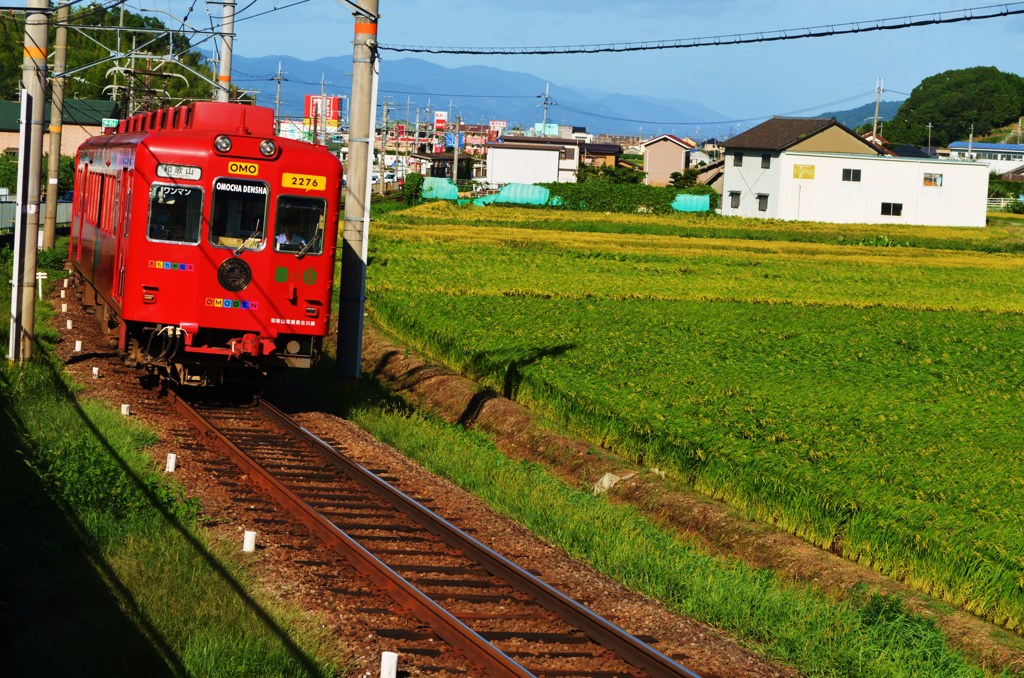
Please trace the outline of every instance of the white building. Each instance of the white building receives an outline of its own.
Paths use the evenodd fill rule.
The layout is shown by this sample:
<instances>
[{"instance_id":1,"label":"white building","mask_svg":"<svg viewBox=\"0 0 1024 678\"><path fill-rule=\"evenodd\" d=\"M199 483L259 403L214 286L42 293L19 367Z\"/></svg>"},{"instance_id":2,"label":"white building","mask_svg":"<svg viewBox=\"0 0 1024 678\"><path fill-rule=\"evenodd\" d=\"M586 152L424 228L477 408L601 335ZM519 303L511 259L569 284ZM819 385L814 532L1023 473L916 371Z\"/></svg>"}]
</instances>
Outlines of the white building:
<instances>
[{"instance_id":1,"label":"white building","mask_svg":"<svg viewBox=\"0 0 1024 678\"><path fill-rule=\"evenodd\" d=\"M510 183L544 183L575 180L576 156L569 162L563 161L564 147L552 145L543 146L508 143L488 145L487 152L487 183L493 187ZM567 165L564 170L562 164ZM562 180L563 171L565 176Z\"/></svg>"},{"instance_id":2,"label":"white building","mask_svg":"<svg viewBox=\"0 0 1024 678\"><path fill-rule=\"evenodd\" d=\"M487 182L492 188L511 183L534 183L573 182L577 180L576 174L581 165L604 166L615 166L622 152L621 146L614 144L588 143L579 140L547 137L502 137L501 141L487 144Z\"/></svg>"},{"instance_id":3,"label":"white building","mask_svg":"<svg viewBox=\"0 0 1024 678\"><path fill-rule=\"evenodd\" d=\"M1010 144L979 142L966 142L959 141L949 144L950 159L974 161L986 164L992 172L999 174L1009 172L1024 164L1024 144Z\"/></svg>"},{"instance_id":4,"label":"white building","mask_svg":"<svg viewBox=\"0 0 1024 678\"><path fill-rule=\"evenodd\" d=\"M979 163L946 160L890 157L832 119L774 118L724 143L726 150L722 205L723 215L844 223L893 223L942 226L984 226L989 168Z\"/></svg>"}]
</instances>

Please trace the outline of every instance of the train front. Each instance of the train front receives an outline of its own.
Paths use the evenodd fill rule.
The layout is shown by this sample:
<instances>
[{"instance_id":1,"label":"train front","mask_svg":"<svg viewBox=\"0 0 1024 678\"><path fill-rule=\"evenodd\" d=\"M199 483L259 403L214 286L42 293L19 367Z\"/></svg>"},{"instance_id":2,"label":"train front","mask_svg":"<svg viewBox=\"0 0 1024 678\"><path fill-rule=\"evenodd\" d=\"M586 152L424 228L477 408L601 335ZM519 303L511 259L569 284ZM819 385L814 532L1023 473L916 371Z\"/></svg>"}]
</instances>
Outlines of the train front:
<instances>
[{"instance_id":1,"label":"train front","mask_svg":"<svg viewBox=\"0 0 1024 678\"><path fill-rule=\"evenodd\" d=\"M209 384L227 380L247 380L286 367L309 367L318 360L329 325L342 172L340 162L323 147L273 136L273 111L259 107L210 103L193 105L188 127L151 134L141 143L135 172L152 179L136 184L146 196L136 196L136 208L144 197L147 216L145 242L140 244L136 228L131 255L134 264L127 273L124 305L134 351L141 362L166 369L182 384Z\"/></svg>"}]
</instances>

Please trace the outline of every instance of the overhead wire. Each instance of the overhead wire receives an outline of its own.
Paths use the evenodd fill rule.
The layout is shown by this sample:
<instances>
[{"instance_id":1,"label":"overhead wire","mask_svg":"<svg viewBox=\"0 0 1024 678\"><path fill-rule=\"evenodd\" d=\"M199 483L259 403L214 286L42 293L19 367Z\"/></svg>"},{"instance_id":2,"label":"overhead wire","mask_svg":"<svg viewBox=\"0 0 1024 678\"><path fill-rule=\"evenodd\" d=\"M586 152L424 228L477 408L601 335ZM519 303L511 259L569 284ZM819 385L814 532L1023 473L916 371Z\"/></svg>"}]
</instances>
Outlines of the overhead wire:
<instances>
[{"instance_id":1,"label":"overhead wire","mask_svg":"<svg viewBox=\"0 0 1024 678\"><path fill-rule=\"evenodd\" d=\"M459 55L542 55L615 53L761 43L903 29L923 26L947 24L1024 14L1024 2L1014 2L949 11L817 26L735 34L666 40L574 45L526 47L439 47L379 44L380 51Z\"/></svg>"}]
</instances>

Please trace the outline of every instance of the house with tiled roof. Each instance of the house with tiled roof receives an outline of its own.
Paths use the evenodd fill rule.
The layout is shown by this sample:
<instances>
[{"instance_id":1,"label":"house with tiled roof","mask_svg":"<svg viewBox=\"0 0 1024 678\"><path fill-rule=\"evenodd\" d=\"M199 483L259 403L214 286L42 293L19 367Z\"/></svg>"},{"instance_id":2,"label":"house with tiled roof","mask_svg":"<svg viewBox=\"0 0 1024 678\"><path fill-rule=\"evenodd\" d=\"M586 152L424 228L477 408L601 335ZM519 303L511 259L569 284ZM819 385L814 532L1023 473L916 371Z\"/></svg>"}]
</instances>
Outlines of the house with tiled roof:
<instances>
[{"instance_id":1,"label":"house with tiled roof","mask_svg":"<svg viewBox=\"0 0 1024 678\"><path fill-rule=\"evenodd\" d=\"M690 152L696 147L696 143L689 139L683 139L671 134L664 134L645 141L642 145L642 150L644 161L645 183L654 186L668 186L671 182L671 174L675 172L683 173L690 165Z\"/></svg>"},{"instance_id":2,"label":"house with tiled roof","mask_svg":"<svg viewBox=\"0 0 1024 678\"><path fill-rule=\"evenodd\" d=\"M775 117L726 141L722 209L723 215L839 223L896 223L945 226L985 226L988 169L984 164L924 158L896 158L831 118L801 118Z\"/></svg>"},{"instance_id":3,"label":"house with tiled roof","mask_svg":"<svg viewBox=\"0 0 1024 678\"><path fill-rule=\"evenodd\" d=\"M87 138L104 133L103 120L117 121L118 115L118 106L114 101L105 100L65 99L62 117L61 142L61 155L74 156L77 149ZM3 152L16 154L19 148L20 120L20 101L0 101L0 148ZM49 149L49 137L51 105L48 101L44 107L45 121L43 148L46 153Z\"/></svg>"}]
</instances>

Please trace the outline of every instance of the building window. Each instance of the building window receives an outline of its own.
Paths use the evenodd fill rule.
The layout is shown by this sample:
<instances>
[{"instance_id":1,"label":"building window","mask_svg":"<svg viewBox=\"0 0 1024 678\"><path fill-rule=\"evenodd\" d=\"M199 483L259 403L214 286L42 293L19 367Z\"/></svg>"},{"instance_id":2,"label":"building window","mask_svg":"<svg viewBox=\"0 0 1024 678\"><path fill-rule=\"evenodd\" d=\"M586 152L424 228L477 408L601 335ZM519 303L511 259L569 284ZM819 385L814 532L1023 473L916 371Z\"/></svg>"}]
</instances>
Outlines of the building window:
<instances>
[{"instance_id":1,"label":"building window","mask_svg":"<svg viewBox=\"0 0 1024 678\"><path fill-rule=\"evenodd\" d=\"M842 169L842 181L847 182L861 182L861 169Z\"/></svg>"},{"instance_id":2,"label":"building window","mask_svg":"<svg viewBox=\"0 0 1024 678\"><path fill-rule=\"evenodd\" d=\"M895 203L883 202L881 205L881 214L888 216L901 216L902 212L902 203Z\"/></svg>"},{"instance_id":3,"label":"building window","mask_svg":"<svg viewBox=\"0 0 1024 678\"><path fill-rule=\"evenodd\" d=\"M761 157L761 169L769 169L771 162L771 154L764 153Z\"/></svg>"},{"instance_id":4,"label":"building window","mask_svg":"<svg viewBox=\"0 0 1024 678\"><path fill-rule=\"evenodd\" d=\"M733 155L734 162L734 166L742 166L743 162L743 152L738 152Z\"/></svg>"},{"instance_id":5,"label":"building window","mask_svg":"<svg viewBox=\"0 0 1024 678\"><path fill-rule=\"evenodd\" d=\"M768 200L769 196L766 194L757 194L758 206L758 210L763 212L768 210Z\"/></svg>"},{"instance_id":6,"label":"building window","mask_svg":"<svg viewBox=\"0 0 1024 678\"><path fill-rule=\"evenodd\" d=\"M730 203L730 207L735 209L740 207L740 199L741 193L738 191L732 191L729 193Z\"/></svg>"},{"instance_id":7,"label":"building window","mask_svg":"<svg viewBox=\"0 0 1024 678\"><path fill-rule=\"evenodd\" d=\"M923 185L926 187L941 187L942 183L943 175L941 174L929 173L925 173L924 176Z\"/></svg>"}]
</instances>

